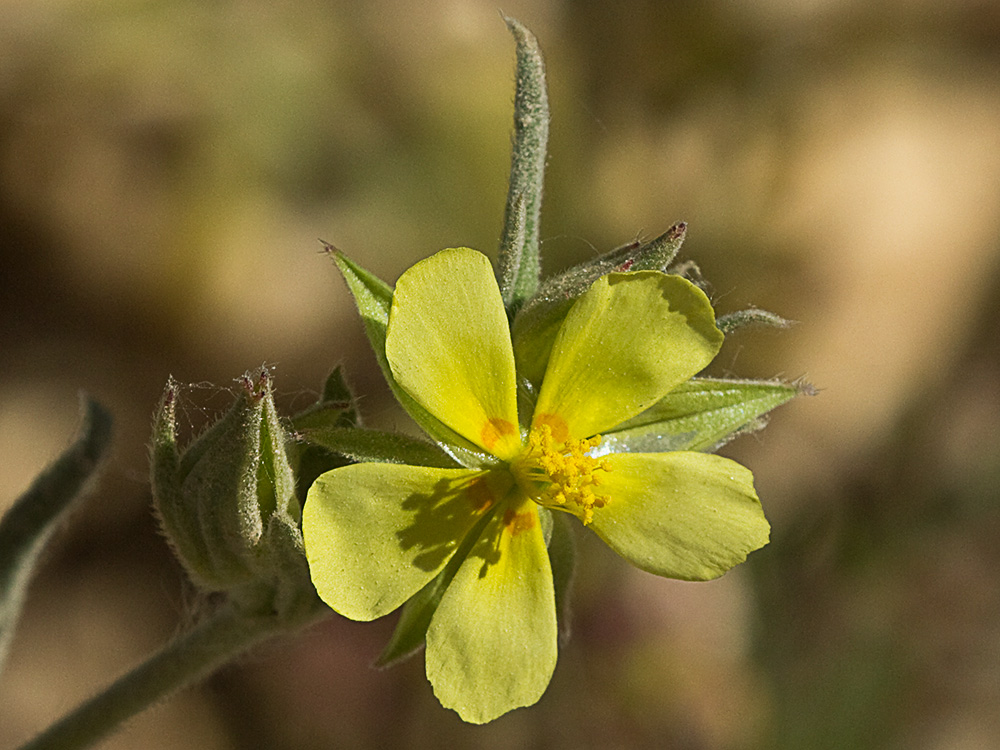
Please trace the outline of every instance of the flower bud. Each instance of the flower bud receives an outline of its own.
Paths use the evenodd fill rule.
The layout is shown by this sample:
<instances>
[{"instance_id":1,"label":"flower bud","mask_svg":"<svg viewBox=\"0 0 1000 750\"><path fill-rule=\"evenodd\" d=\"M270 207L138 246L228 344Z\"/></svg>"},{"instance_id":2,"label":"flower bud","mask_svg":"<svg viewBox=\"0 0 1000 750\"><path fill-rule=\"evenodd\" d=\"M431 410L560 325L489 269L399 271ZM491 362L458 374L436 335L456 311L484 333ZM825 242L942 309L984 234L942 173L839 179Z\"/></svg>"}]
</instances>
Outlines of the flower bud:
<instances>
[{"instance_id":1,"label":"flower bud","mask_svg":"<svg viewBox=\"0 0 1000 750\"><path fill-rule=\"evenodd\" d=\"M228 412L183 451L177 447L176 428L177 383L169 381L155 418L152 443L152 483L155 508L159 516L163 532L195 584L210 591L227 591L239 597L259 599L262 592L281 593L283 583L311 592L299 529L300 509L295 493L295 479L285 451L286 436L273 404L269 373L263 368L255 381L245 374L235 402Z\"/></svg>"}]
</instances>

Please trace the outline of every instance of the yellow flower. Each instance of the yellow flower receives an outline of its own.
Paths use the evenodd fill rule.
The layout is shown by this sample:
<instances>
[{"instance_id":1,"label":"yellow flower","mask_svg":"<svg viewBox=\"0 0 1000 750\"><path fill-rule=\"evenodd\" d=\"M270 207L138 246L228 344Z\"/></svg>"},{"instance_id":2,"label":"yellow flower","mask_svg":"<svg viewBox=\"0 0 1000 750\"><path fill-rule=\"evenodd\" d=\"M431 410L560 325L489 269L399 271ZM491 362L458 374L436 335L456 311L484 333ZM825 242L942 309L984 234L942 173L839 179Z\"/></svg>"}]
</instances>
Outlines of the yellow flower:
<instances>
[{"instance_id":1,"label":"yellow flower","mask_svg":"<svg viewBox=\"0 0 1000 750\"><path fill-rule=\"evenodd\" d=\"M395 610L420 591L428 606L426 670L439 700L468 721L482 723L539 699L550 681L557 657L556 607L548 547L553 511L575 515L619 554L645 571L693 581L717 577L767 542L769 531L747 469L730 460L701 452L603 453L600 434L634 418L686 382L712 360L723 342L709 301L699 289L682 278L654 271L609 274L597 280L571 307L552 342L536 399L523 393L519 405L517 367L507 318L489 261L478 252L464 248L444 250L407 270L397 282L385 334L385 357L395 388L455 435L463 455L479 454L479 465L455 469L361 462L322 474L309 491L302 521L306 550L316 591L335 611L355 620L371 620Z\"/></svg>"}]
</instances>

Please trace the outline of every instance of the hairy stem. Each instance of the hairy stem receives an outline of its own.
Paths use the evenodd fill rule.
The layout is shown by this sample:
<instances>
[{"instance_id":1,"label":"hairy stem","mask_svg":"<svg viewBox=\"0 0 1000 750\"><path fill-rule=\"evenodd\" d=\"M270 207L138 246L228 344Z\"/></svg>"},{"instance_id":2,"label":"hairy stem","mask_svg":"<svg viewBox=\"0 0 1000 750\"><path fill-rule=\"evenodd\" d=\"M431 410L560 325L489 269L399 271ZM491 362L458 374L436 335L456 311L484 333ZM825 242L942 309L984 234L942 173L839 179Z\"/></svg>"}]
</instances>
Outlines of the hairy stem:
<instances>
[{"instance_id":1,"label":"hairy stem","mask_svg":"<svg viewBox=\"0 0 1000 750\"><path fill-rule=\"evenodd\" d=\"M294 621L279 616L245 615L227 607L201 623L166 646L148 660L115 682L102 693L84 703L23 746L21 750L69 750L87 747L110 734L126 720L177 691L206 677L221 666L270 636L297 629L316 617L315 611Z\"/></svg>"}]
</instances>

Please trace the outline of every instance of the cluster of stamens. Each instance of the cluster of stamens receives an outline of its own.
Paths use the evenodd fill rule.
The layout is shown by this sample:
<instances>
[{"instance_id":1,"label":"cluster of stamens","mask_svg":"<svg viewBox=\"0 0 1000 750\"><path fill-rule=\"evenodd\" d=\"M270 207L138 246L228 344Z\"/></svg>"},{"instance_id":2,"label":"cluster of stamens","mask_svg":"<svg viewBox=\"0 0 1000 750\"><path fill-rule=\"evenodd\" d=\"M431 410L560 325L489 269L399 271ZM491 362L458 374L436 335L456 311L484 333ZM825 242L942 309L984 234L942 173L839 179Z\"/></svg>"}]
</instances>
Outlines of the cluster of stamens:
<instances>
[{"instance_id":1,"label":"cluster of stamens","mask_svg":"<svg viewBox=\"0 0 1000 750\"><path fill-rule=\"evenodd\" d=\"M580 517L585 525L591 522L595 509L604 508L610 500L609 496L594 493L601 480L600 473L610 471L610 462L606 459L597 459L586 454L601 443L600 435L584 440L568 439L564 442L556 442L551 427L544 424L531 430L525 452L519 462L525 477L531 485L529 493L536 502L545 506L570 512Z\"/></svg>"}]
</instances>

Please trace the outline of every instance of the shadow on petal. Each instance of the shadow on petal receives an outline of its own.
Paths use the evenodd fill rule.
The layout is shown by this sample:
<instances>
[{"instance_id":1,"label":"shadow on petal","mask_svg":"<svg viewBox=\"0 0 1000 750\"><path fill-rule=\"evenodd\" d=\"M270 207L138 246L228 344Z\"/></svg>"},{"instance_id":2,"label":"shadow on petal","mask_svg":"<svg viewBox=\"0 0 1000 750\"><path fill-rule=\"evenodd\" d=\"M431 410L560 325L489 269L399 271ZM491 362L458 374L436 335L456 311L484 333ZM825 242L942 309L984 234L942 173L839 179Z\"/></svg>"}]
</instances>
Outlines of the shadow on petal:
<instances>
[{"instance_id":1,"label":"shadow on petal","mask_svg":"<svg viewBox=\"0 0 1000 750\"><path fill-rule=\"evenodd\" d=\"M411 525L395 533L403 550L417 550L412 559L413 564L424 570L436 570L456 549L463 539L454 535L454 529L465 527L470 517L480 517L492 508L508 493L513 481L506 472L484 472L471 477L443 478L435 484L430 492L417 492L410 495L403 501L403 509L413 512ZM497 555L483 548L483 544L491 544L483 537L472 552L494 562Z\"/></svg>"}]
</instances>

